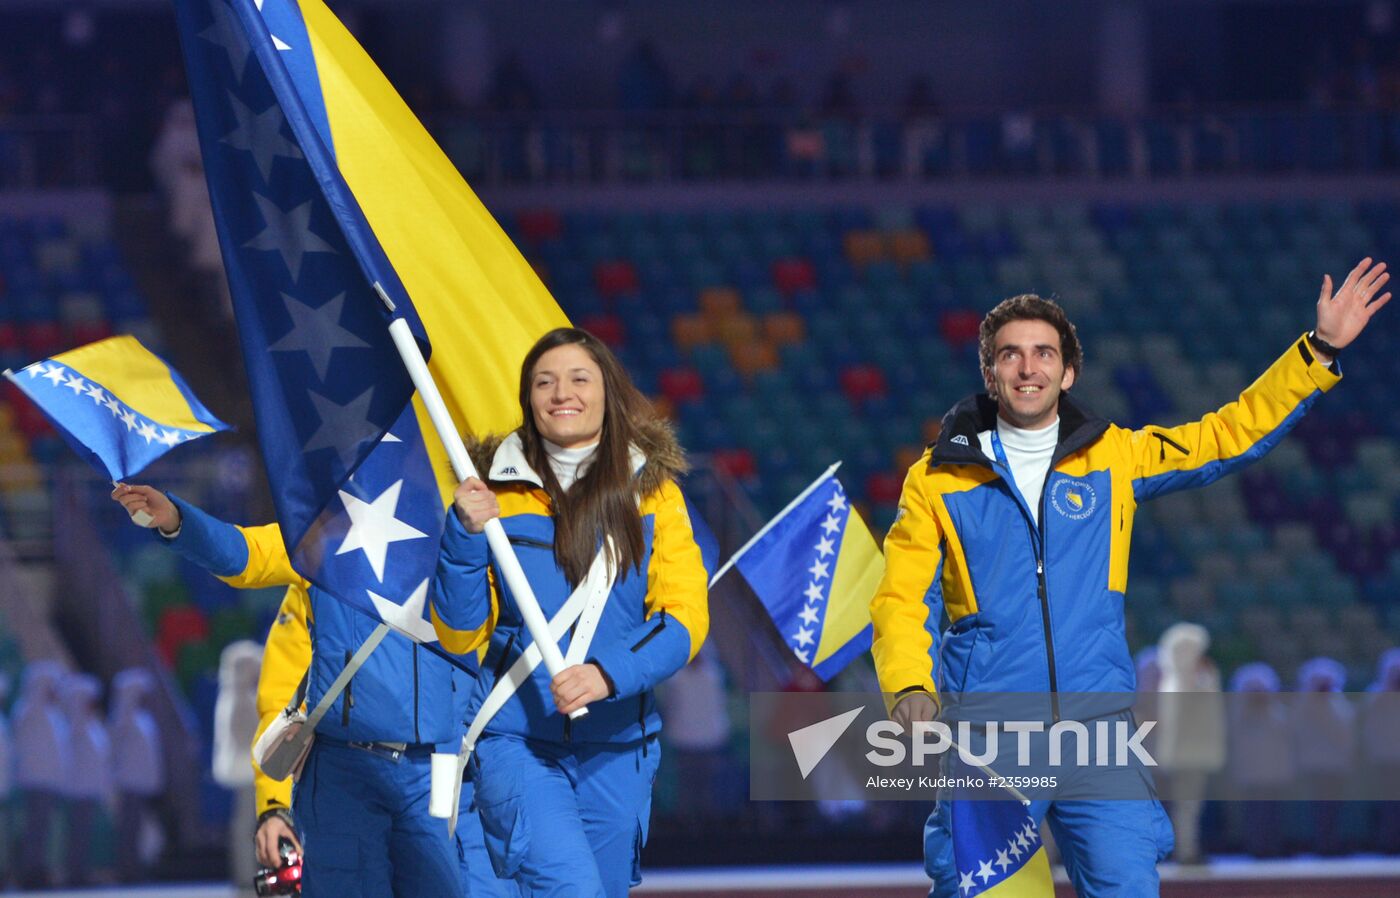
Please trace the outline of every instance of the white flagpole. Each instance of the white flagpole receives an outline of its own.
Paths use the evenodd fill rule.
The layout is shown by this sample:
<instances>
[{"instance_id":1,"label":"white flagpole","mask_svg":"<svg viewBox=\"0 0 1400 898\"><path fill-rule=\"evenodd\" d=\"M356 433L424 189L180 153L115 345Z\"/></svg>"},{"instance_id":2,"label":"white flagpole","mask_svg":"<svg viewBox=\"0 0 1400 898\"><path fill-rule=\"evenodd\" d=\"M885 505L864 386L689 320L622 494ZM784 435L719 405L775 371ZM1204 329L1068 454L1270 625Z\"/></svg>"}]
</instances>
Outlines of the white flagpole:
<instances>
[{"instance_id":1,"label":"white flagpole","mask_svg":"<svg viewBox=\"0 0 1400 898\"><path fill-rule=\"evenodd\" d=\"M449 457L456 477L462 481L479 475L452 420L425 360L407 322L399 317L390 324L389 331ZM529 632L541 651L543 662L551 677L557 676L566 666L556 641L550 637L547 621L499 519L492 519L486 523L484 530L489 544ZM396 308L379 283L372 285L391 312ZM571 720L587 715L587 707L582 707L569 714Z\"/></svg>"},{"instance_id":2,"label":"white flagpole","mask_svg":"<svg viewBox=\"0 0 1400 898\"><path fill-rule=\"evenodd\" d=\"M711 578L708 586L712 588L716 582L736 564L740 557L745 554L781 520L793 510L825 481L830 478L843 462L837 461L807 487L752 537L723 564Z\"/></svg>"}]
</instances>

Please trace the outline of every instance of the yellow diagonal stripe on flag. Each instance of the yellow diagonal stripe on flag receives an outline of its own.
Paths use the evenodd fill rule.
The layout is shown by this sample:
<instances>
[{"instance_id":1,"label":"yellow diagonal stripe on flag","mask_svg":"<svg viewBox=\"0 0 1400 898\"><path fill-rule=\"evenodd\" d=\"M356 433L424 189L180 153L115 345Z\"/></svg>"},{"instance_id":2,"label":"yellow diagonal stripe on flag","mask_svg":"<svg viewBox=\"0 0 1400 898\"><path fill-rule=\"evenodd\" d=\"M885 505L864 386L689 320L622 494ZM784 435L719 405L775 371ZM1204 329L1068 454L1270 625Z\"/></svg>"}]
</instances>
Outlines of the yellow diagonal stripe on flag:
<instances>
[{"instance_id":1,"label":"yellow diagonal stripe on flag","mask_svg":"<svg viewBox=\"0 0 1400 898\"><path fill-rule=\"evenodd\" d=\"M430 366L459 430L480 434L510 430L520 423L518 395L519 364L531 345L546 332L569 323L537 275L364 50L320 0L301 0L299 5L310 35L338 166L410 296L433 345ZM427 442L444 485L453 482L441 446L431 438ZM419 404L419 424L427 431L431 427Z\"/></svg>"},{"instance_id":2,"label":"yellow diagonal stripe on flag","mask_svg":"<svg viewBox=\"0 0 1400 898\"><path fill-rule=\"evenodd\" d=\"M871 623L869 608L870 597L875 593L884 571L884 561L879 547L861 516L850 506L844 512L848 515L827 600L827 607L821 635L813 661L814 667L839 650Z\"/></svg>"},{"instance_id":3,"label":"yellow diagonal stripe on flag","mask_svg":"<svg viewBox=\"0 0 1400 898\"><path fill-rule=\"evenodd\" d=\"M1054 895L1053 879L1046 850L1042 847L1017 871L1006 880L979 894L985 898L1047 898Z\"/></svg>"},{"instance_id":4,"label":"yellow diagonal stripe on flag","mask_svg":"<svg viewBox=\"0 0 1400 898\"><path fill-rule=\"evenodd\" d=\"M175 384L169 366L142 346L134 337L122 335L112 337L52 356L51 360L98 384L139 415L164 426L205 433L213 433L216 429L197 418L185 396Z\"/></svg>"}]
</instances>

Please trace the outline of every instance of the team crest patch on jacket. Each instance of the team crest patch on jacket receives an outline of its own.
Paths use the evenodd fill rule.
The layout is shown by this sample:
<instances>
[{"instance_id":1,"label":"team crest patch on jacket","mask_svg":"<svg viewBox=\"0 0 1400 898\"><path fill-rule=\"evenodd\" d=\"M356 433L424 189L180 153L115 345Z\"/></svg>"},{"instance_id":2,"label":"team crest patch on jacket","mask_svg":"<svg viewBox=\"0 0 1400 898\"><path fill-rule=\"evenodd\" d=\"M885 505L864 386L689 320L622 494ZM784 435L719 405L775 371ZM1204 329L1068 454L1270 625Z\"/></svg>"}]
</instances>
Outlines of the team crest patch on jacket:
<instances>
[{"instance_id":1,"label":"team crest patch on jacket","mask_svg":"<svg viewBox=\"0 0 1400 898\"><path fill-rule=\"evenodd\" d=\"M1052 489L1050 499L1053 508L1062 515L1072 520L1083 520L1092 515L1096 507L1097 501L1095 490L1087 481L1068 479L1059 481Z\"/></svg>"}]
</instances>

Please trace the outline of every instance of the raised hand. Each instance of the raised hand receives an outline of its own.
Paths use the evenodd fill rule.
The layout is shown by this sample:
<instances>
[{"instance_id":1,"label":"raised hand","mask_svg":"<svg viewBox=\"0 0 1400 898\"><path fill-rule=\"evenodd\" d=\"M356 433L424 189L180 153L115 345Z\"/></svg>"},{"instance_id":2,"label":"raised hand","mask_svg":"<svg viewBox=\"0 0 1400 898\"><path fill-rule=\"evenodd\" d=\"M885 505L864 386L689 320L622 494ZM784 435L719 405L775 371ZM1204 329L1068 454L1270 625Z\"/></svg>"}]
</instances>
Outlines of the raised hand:
<instances>
[{"instance_id":1,"label":"raised hand","mask_svg":"<svg viewBox=\"0 0 1400 898\"><path fill-rule=\"evenodd\" d=\"M111 494L111 498L121 504L129 516L135 516L139 512L146 512L152 523L143 525L155 527L168 534L173 533L180 528L181 521L180 512L163 492L146 485L118 484Z\"/></svg>"},{"instance_id":2,"label":"raised hand","mask_svg":"<svg viewBox=\"0 0 1400 898\"><path fill-rule=\"evenodd\" d=\"M1325 275L1317 307L1316 337L1338 349L1342 349L1355 340L1376 312L1390 300L1392 294L1387 292L1377 298L1377 294L1390 278L1385 263L1374 263L1369 257L1362 260L1350 273L1342 285L1333 293L1331 275Z\"/></svg>"}]
</instances>

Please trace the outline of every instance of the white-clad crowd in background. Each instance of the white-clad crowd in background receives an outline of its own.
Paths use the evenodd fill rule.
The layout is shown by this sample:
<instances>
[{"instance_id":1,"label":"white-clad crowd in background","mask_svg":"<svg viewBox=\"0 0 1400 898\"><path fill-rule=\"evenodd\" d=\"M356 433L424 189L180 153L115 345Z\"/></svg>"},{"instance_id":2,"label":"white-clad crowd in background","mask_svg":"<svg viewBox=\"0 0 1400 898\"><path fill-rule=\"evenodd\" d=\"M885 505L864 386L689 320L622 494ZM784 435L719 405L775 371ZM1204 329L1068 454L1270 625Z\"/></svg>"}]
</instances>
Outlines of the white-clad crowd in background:
<instances>
[{"instance_id":1,"label":"white-clad crowd in background","mask_svg":"<svg viewBox=\"0 0 1400 898\"><path fill-rule=\"evenodd\" d=\"M155 681L143 668L123 671L113 678L108 712L104 715L102 683L95 676L68 671L58 662L43 660L27 665L8 722L0 714L0 887L44 888L58 884L80 886L115 875L128 882L141 879L164 841L156 804L166 788L160 732L146 705ZM95 850L104 818L116 844L107 852ZM11 683L0 674L0 709L5 705Z\"/></svg>"}]
</instances>

